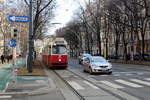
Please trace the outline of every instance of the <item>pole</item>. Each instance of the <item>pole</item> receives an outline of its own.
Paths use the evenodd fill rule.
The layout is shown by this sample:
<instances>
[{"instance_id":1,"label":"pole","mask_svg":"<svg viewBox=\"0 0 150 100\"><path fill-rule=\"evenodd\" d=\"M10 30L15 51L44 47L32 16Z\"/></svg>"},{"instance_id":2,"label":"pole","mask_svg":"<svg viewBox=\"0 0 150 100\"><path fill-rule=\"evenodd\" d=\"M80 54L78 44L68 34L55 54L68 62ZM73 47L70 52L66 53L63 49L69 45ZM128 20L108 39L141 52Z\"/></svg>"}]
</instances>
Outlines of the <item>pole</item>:
<instances>
[{"instance_id":1,"label":"pole","mask_svg":"<svg viewBox=\"0 0 150 100\"><path fill-rule=\"evenodd\" d=\"M32 2L33 4L32 0L30 0L29 11L29 49L27 63L27 68L29 73L32 73L32 69L33 59L33 48L32 43L33 45L32 41L33 43L33 27L32 14L32 10L33 12L32 7Z\"/></svg>"}]
</instances>

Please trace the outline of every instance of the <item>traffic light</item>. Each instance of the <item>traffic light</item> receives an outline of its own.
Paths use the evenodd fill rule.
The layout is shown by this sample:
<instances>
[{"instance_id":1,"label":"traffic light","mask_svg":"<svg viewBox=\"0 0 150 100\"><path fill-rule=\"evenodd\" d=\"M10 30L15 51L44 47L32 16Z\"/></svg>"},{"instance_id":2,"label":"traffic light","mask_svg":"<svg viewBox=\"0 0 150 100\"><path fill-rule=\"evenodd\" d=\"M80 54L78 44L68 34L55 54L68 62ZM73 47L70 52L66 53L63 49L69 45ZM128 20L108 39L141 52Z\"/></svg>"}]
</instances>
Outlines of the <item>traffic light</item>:
<instances>
[{"instance_id":1,"label":"traffic light","mask_svg":"<svg viewBox=\"0 0 150 100\"><path fill-rule=\"evenodd\" d=\"M14 31L13 37L17 37L17 29L12 30Z\"/></svg>"}]
</instances>

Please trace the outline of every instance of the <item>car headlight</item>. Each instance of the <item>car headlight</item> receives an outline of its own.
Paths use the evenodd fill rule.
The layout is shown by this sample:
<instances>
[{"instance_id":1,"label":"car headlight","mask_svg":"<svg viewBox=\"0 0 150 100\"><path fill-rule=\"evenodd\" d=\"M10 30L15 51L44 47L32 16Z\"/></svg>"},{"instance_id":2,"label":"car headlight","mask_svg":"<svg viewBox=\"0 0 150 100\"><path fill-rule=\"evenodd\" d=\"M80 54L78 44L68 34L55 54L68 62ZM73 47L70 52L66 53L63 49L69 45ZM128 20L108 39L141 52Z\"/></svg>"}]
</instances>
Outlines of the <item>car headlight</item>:
<instances>
[{"instance_id":1,"label":"car headlight","mask_svg":"<svg viewBox=\"0 0 150 100\"><path fill-rule=\"evenodd\" d=\"M111 69L112 69L112 66L109 66L106 68Z\"/></svg>"}]
</instances>

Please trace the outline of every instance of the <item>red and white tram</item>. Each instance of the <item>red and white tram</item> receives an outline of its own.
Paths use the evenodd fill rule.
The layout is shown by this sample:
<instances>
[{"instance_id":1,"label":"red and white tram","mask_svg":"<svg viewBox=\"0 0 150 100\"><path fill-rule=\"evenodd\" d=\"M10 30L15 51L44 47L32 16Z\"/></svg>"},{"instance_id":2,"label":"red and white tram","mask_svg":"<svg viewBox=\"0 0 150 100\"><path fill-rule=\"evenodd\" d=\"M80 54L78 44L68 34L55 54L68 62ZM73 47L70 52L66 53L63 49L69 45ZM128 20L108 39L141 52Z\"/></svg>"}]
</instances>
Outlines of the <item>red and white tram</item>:
<instances>
[{"instance_id":1,"label":"red and white tram","mask_svg":"<svg viewBox=\"0 0 150 100\"><path fill-rule=\"evenodd\" d=\"M50 68L66 68L68 64L68 60L67 47L67 42L63 39L65 38L53 38L49 41L48 41L47 45L43 48L43 62Z\"/></svg>"}]
</instances>

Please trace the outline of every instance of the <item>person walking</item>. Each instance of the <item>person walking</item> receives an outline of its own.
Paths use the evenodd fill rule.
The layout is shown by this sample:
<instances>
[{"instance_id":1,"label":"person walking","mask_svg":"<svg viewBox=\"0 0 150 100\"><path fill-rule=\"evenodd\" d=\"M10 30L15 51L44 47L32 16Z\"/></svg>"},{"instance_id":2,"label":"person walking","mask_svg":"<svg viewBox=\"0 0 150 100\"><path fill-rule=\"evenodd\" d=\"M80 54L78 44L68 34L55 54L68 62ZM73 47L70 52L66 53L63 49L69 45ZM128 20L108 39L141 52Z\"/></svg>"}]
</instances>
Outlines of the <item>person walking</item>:
<instances>
[{"instance_id":1,"label":"person walking","mask_svg":"<svg viewBox=\"0 0 150 100\"><path fill-rule=\"evenodd\" d=\"M1 59L2 65L4 63L4 59L5 59L3 54L1 55Z\"/></svg>"},{"instance_id":2,"label":"person walking","mask_svg":"<svg viewBox=\"0 0 150 100\"><path fill-rule=\"evenodd\" d=\"M9 60L12 61L13 57L13 55L9 55Z\"/></svg>"},{"instance_id":3,"label":"person walking","mask_svg":"<svg viewBox=\"0 0 150 100\"><path fill-rule=\"evenodd\" d=\"M10 58L8 54L6 57L7 59L8 64L10 59Z\"/></svg>"}]
</instances>

